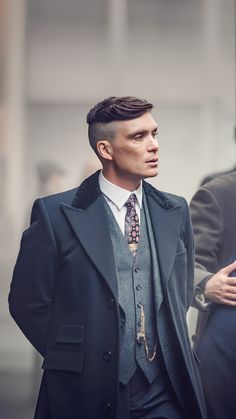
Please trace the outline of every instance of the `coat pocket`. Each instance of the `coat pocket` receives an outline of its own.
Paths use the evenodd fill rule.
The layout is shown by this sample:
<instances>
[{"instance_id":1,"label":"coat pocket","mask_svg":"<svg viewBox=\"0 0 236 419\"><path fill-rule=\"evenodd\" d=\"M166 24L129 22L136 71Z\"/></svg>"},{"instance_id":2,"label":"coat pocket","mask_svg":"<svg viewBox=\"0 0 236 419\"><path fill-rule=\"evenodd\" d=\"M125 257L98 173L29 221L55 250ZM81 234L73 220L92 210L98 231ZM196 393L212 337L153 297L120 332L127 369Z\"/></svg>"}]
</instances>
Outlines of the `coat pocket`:
<instances>
[{"instance_id":1,"label":"coat pocket","mask_svg":"<svg viewBox=\"0 0 236 419\"><path fill-rule=\"evenodd\" d=\"M63 323L59 331L57 336L56 343L60 343L77 344L82 343L84 340L84 326L83 324L75 323L67 322L69 323Z\"/></svg>"},{"instance_id":2,"label":"coat pocket","mask_svg":"<svg viewBox=\"0 0 236 419\"><path fill-rule=\"evenodd\" d=\"M81 372L83 366L84 354L85 353L81 352L65 351L49 349L46 354L43 363L42 368L46 370L59 370L64 371Z\"/></svg>"}]
</instances>

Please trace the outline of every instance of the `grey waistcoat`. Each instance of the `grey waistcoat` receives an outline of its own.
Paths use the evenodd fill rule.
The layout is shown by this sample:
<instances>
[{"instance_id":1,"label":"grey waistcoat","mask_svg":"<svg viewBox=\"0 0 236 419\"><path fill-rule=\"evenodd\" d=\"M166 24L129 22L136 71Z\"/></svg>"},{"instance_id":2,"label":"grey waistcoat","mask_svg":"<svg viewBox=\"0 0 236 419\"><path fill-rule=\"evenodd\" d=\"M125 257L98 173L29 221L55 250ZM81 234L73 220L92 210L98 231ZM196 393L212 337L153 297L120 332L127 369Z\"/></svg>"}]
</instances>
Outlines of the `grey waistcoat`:
<instances>
[{"instance_id":1,"label":"grey waistcoat","mask_svg":"<svg viewBox=\"0 0 236 419\"><path fill-rule=\"evenodd\" d=\"M158 265L156 256L153 265L153 251L150 245L150 234L152 243L153 241L152 230L149 234L151 227L147 204L144 198L144 209L141 210L141 221L140 242L138 246L137 254L135 258L132 256L125 238L122 233L108 204L106 204L106 208L110 229L116 264L118 283L118 295L121 317L121 332L120 355L119 365L120 377L120 382L126 385L132 377L139 365L150 384L154 380L157 374L157 355L152 362L148 362L144 346L137 343L136 336L140 329L140 318L141 310L139 304L140 303L144 306L145 316L145 333L150 354L152 354L157 339L156 316L156 312L153 295L158 294L159 303L161 301L161 297ZM153 266L158 284L154 286L153 281ZM156 308L158 308L158 301L156 301Z\"/></svg>"}]
</instances>

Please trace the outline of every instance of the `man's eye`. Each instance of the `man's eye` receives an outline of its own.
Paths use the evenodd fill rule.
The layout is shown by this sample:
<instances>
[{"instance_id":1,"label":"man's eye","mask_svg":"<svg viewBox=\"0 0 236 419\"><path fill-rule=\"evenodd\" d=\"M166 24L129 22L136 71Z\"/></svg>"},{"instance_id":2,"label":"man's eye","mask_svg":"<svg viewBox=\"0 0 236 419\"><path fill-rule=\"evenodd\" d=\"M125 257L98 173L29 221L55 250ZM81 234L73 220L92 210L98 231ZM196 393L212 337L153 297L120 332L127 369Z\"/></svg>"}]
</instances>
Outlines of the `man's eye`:
<instances>
[{"instance_id":1,"label":"man's eye","mask_svg":"<svg viewBox=\"0 0 236 419\"><path fill-rule=\"evenodd\" d=\"M137 141L141 141L143 139L143 135L137 135L139 136L135 136L134 139Z\"/></svg>"},{"instance_id":2,"label":"man's eye","mask_svg":"<svg viewBox=\"0 0 236 419\"><path fill-rule=\"evenodd\" d=\"M154 139L155 138L156 138L158 134L158 132L156 130L155 133L154 131L152 135Z\"/></svg>"}]
</instances>

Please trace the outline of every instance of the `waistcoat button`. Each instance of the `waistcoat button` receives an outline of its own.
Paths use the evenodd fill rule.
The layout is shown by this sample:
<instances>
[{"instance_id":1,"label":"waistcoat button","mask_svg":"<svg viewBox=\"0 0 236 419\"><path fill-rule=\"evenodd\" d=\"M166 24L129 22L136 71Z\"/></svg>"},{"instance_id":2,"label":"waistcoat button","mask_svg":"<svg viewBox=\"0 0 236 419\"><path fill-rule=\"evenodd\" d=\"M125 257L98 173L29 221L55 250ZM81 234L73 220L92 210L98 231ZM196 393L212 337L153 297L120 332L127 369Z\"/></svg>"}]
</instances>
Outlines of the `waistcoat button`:
<instances>
[{"instance_id":1,"label":"waistcoat button","mask_svg":"<svg viewBox=\"0 0 236 419\"><path fill-rule=\"evenodd\" d=\"M108 308L112 308L114 304L114 300L112 297L108 299L106 304Z\"/></svg>"},{"instance_id":2,"label":"waistcoat button","mask_svg":"<svg viewBox=\"0 0 236 419\"><path fill-rule=\"evenodd\" d=\"M121 328L124 327L125 323L125 319L121 318L120 321L120 326Z\"/></svg>"}]
</instances>

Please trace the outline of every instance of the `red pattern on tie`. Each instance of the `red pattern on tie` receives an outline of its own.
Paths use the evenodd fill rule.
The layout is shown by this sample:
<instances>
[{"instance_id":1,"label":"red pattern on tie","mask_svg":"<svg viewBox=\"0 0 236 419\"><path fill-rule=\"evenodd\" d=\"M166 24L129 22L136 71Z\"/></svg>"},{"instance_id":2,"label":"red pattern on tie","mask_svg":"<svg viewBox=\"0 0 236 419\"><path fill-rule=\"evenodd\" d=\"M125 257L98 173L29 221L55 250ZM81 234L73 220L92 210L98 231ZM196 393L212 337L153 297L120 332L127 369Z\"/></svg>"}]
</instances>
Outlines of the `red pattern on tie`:
<instances>
[{"instance_id":1,"label":"red pattern on tie","mask_svg":"<svg viewBox=\"0 0 236 419\"><path fill-rule=\"evenodd\" d=\"M137 213L136 212L135 205L137 201L137 198L135 194L131 194L125 204L127 208L127 210L125 218L125 236L127 239L129 247L133 256L136 256L137 251L137 247L140 239L140 233L139 218Z\"/></svg>"}]
</instances>

